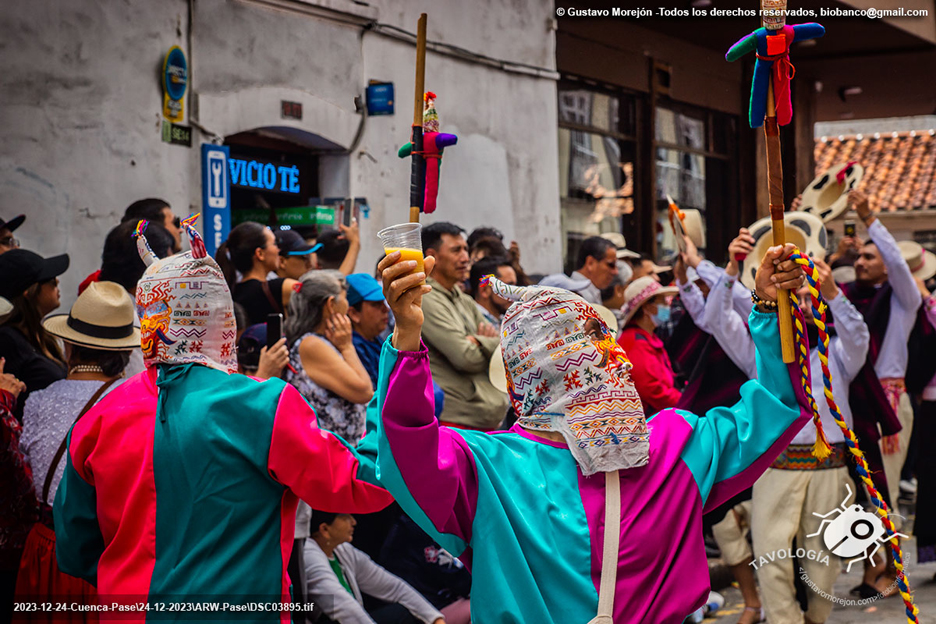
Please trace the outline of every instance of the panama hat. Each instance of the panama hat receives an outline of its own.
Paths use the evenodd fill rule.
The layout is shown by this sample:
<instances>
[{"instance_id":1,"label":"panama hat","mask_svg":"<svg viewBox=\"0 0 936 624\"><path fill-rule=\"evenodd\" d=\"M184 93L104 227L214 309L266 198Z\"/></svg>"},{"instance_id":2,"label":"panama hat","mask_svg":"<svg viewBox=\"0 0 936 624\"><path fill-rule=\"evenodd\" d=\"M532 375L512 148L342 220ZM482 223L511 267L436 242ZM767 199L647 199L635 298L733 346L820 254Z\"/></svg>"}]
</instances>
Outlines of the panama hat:
<instances>
[{"instance_id":1,"label":"panama hat","mask_svg":"<svg viewBox=\"0 0 936 624\"><path fill-rule=\"evenodd\" d=\"M0 296L0 324L6 321L12 313L13 307L11 303L6 299Z\"/></svg>"},{"instance_id":2,"label":"panama hat","mask_svg":"<svg viewBox=\"0 0 936 624\"><path fill-rule=\"evenodd\" d=\"M642 305L657 295L664 294L674 294L678 293L678 288L671 286L664 286L650 276L643 276L630 283L625 290L624 296L625 301L622 307L622 317L621 326L625 327Z\"/></svg>"},{"instance_id":3,"label":"panama hat","mask_svg":"<svg viewBox=\"0 0 936 624\"><path fill-rule=\"evenodd\" d=\"M507 393L506 369L503 360L501 347L498 345L490 358L488 373L490 382L494 387L502 392ZM612 310L605 306L594 304L589 304L598 314L616 337L619 330L618 322Z\"/></svg>"},{"instance_id":4,"label":"panama hat","mask_svg":"<svg viewBox=\"0 0 936 624\"><path fill-rule=\"evenodd\" d=\"M639 258L641 255L626 248L626 240L622 233L614 232L608 232L600 235L603 238L613 243L617 249L617 258L621 259L626 258Z\"/></svg>"},{"instance_id":5,"label":"panama hat","mask_svg":"<svg viewBox=\"0 0 936 624\"><path fill-rule=\"evenodd\" d=\"M667 199L669 203L669 222L673 231L678 249L682 253L686 252L686 248L683 236L688 236L695 246L699 249L704 249L706 245L705 227L701 212L696 209L680 209L668 194Z\"/></svg>"},{"instance_id":6,"label":"panama hat","mask_svg":"<svg viewBox=\"0 0 936 624\"><path fill-rule=\"evenodd\" d=\"M825 224L834 219L847 210L847 194L859 184L863 177L864 171L862 165L852 162L832 167L816 177L802 193L801 204L798 210L818 216Z\"/></svg>"},{"instance_id":7,"label":"panama hat","mask_svg":"<svg viewBox=\"0 0 936 624\"><path fill-rule=\"evenodd\" d=\"M592 282L586 278L573 278L562 273L556 273L544 277L539 281L538 285L548 287L559 288L573 292L578 293L592 286Z\"/></svg>"},{"instance_id":8,"label":"panama hat","mask_svg":"<svg viewBox=\"0 0 936 624\"><path fill-rule=\"evenodd\" d=\"M925 281L936 275L936 255L925 249L920 244L913 241L901 241L897 243L902 256L907 263L913 275Z\"/></svg>"},{"instance_id":9,"label":"panama hat","mask_svg":"<svg viewBox=\"0 0 936 624\"><path fill-rule=\"evenodd\" d=\"M824 259L827 240L827 232L821 219L817 216L807 212L796 211L784 213L784 219L786 226L786 241L795 245L808 256ZM746 288L751 289L755 287L754 275L767 251L773 244L771 218L766 217L756 222L748 228L755 241L753 245L753 250L740 264L740 280Z\"/></svg>"},{"instance_id":10,"label":"panama hat","mask_svg":"<svg viewBox=\"0 0 936 624\"><path fill-rule=\"evenodd\" d=\"M839 266L832 270L832 276L834 281L838 284L847 284L856 281L856 273L854 267L849 265L842 265L844 266Z\"/></svg>"},{"instance_id":11,"label":"panama hat","mask_svg":"<svg viewBox=\"0 0 936 624\"><path fill-rule=\"evenodd\" d=\"M141 347L140 331L134 324L135 319L134 304L125 289L116 283L104 281L91 283L88 287L76 300L69 313L47 317L43 322L44 329L70 343L101 350L127 350Z\"/></svg>"}]
</instances>

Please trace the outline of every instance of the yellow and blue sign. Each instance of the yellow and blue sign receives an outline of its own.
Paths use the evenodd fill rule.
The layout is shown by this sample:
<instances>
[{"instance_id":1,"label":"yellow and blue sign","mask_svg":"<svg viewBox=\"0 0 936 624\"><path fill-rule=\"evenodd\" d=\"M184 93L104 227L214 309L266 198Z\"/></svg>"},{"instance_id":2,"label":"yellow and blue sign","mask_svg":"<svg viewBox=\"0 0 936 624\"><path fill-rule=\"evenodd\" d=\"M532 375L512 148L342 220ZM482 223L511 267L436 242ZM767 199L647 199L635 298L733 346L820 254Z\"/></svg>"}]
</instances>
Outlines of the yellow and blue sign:
<instances>
[{"instance_id":1,"label":"yellow and blue sign","mask_svg":"<svg viewBox=\"0 0 936 624\"><path fill-rule=\"evenodd\" d=\"M187 60L183 51L179 46L172 46L164 59L162 75L162 85L164 94L163 103L163 114L166 119L178 124L184 120L184 96L186 92L188 80L188 73Z\"/></svg>"}]
</instances>

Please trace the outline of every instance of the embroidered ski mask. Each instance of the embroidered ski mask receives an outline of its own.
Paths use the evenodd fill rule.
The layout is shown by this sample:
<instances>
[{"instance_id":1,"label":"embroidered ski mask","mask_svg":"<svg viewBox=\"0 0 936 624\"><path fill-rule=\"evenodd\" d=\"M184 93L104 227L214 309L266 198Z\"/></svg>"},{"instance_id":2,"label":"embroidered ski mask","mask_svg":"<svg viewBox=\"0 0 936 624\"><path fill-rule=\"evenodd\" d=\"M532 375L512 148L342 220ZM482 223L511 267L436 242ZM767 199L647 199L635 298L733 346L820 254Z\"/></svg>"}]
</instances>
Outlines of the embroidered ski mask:
<instances>
[{"instance_id":1,"label":"embroidered ski mask","mask_svg":"<svg viewBox=\"0 0 936 624\"><path fill-rule=\"evenodd\" d=\"M159 260L150 249L144 235L147 222L141 221L134 232L141 257L148 266L137 286L136 305L141 325L141 344L146 366L197 363L229 373L237 372L235 345L236 326L231 295L221 270L213 258L207 255L203 241L194 226L197 214L181 222L191 243L191 250Z\"/></svg>"},{"instance_id":2,"label":"embroidered ski mask","mask_svg":"<svg viewBox=\"0 0 936 624\"><path fill-rule=\"evenodd\" d=\"M648 464L649 434L641 402L630 375L631 363L598 313L581 296L565 290L545 287L520 287L507 285L492 276L487 279L494 293L514 302L504 316L501 329L501 347L507 375L509 396L518 415L518 423L526 429L561 432L584 475L642 466Z\"/></svg>"}]
</instances>

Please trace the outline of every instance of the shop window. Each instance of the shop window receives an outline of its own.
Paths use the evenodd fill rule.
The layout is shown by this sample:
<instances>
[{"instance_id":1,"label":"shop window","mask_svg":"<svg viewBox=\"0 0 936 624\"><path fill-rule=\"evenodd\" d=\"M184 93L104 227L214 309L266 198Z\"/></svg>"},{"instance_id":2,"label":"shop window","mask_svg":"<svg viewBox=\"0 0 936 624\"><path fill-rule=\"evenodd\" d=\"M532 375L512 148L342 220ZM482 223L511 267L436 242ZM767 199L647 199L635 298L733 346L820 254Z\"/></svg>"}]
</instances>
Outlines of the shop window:
<instances>
[{"instance_id":1,"label":"shop window","mask_svg":"<svg viewBox=\"0 0 936 624\"><path fill-rule=\"evenodd\" d=\"M558 142L559 149L561 226L563 234L563 255L566 259L565 271L570 272L580 244L585 238L607 232L621 232L621 216L635 211L634 183L635 179L636 141L627 133L633 131L636 105L625 96L611 94L580 88L564 88L560 85Z\"/></svg>"},{"instance_id":2,"label":"shop window","mask_svg":"<svg viewBox=\"0 0 936 624\"><path fill-rule=\"evenodd\" d=\"M721 245L722 234L711 236L714 227L717 231L731 214L737 214L737 192L736 169L732 167L730 153L734 148L734 139L731 135L732 117L682 105L657 106L655 113L654 135L656 256L658 261L672 262L679 251L668 221L669 206L667 196L671 197L680 208L699 209L707 226L708 246ZM725 252L718 247L707 250L709 258L718 259Z\"/></svg>"}]
</instances>

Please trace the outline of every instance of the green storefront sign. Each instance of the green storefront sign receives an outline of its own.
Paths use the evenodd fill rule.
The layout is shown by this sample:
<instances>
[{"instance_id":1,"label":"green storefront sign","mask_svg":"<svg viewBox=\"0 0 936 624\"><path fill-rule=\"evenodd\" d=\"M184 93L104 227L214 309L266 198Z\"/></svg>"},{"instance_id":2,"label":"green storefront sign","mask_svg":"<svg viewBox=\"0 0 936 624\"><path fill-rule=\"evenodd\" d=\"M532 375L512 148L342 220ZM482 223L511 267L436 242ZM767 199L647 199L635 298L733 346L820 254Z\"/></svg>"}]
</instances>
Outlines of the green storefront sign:
<instances>
[{"instance_id":1,"label":"green storefront sign","mask_svg":"<svg viewBox=\"0 0 936 624\"><path fill-rule=\"evenodd\" d=\"M297 226L308 225L336 226L336 209L328 206L299 206L301 207L275 208L277 222L281 225ZM233 215L233 220L235 224L251 221L267 224L269 220L269 211L258 209L250 209L248 210L234 210Z\"/></svg>"}]
</instances>

